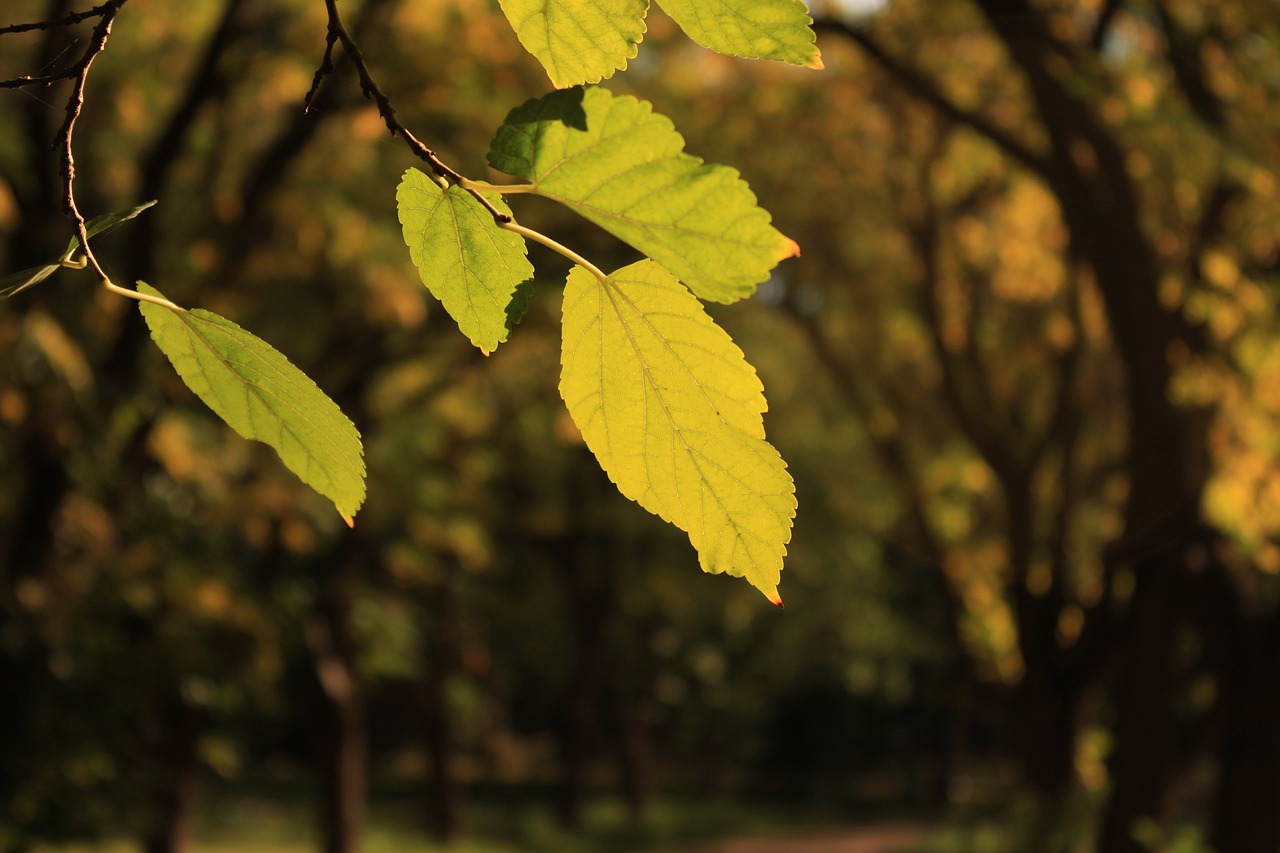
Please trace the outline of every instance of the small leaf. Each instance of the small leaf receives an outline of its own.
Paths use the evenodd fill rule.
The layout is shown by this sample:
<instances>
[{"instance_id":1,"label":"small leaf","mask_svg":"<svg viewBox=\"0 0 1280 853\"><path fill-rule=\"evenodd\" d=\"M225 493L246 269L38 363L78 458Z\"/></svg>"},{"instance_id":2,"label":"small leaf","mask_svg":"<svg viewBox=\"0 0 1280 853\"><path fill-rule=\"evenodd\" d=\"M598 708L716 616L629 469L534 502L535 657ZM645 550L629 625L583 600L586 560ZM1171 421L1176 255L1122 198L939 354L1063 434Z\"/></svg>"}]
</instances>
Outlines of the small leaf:
<instances>
[{"instance_id":1,"label":"small leaf","mask_svg":"<svg viewBox=\"0 0 1280 853\"><path fill-rule=\"evenodd\" d=\"M762 416L766 406L758 376L731 339L705 312L701 304L665 268L644 259L600 280L579 266L570 272L564 297L561 394L586 443L623 494L688 533L705 571L744 577L777 604L777 586L795 511L794 485L778 452L765 439Z\"/></svg>"},{"instance_id":2,"label":"small leaf","mask_svg":"<svg viewBox=\"0 0 1280 853\"><path fill-rule=\"evenodd\" d=\"M134 218L144 211L157 204L157 200L150 200L132 208L98 216L93 218L86 223L87 234L90 238L115 227ZM64 259L69 259L73 253L79 250L78 241L73 239L69 246Z\"/></svg>"},{"instance_id":3,"label":"small leaf","mask_svg":"<svg viewBox=\"0 0 1280 853\"><path fill-rule=\"evenodd\" d=\"M705 163L683 152L684 140L666 117L654 113L650 104L596 88L557 91L513 110L493 141L488 160L495 169L531 181L533 191L566 205L671 270L701 298L728 303L751 294L780 260L798 253L797 245L772 227L771 218L733 168Z\"/></svg>"},{"instance_id":4,"label":"small leaf","mask_svg":"<svg viewBox=\"0 0 1280 853\"><path fill-rule=\"evenodd\" d=\"M819 69L823 67L807 8L803 0L659 0L661 7L692 40L705 47L727 55L783 61L791 64Z\"/></svg>"},{"instance_id":5,"label":"small leaf","mask_svg":"<svg viewBox=\"0 0 1280 853\"><path fill-rule=\"evenodd\" d=\"M526 244L519 235L497 228L492 215L465 190L455 186L444 189L420 170L408 169L397 191L398 211L405 241L422 280L473 343L486 353L492 352L509 334L508 309L518 285L533 276L533 268L526 258ZM486 196L503 214L510 211L498 196Z\"/></svg>"},{"instance_id":6,"label":"small leaf","mask_svg":"<svg viewBox=\"0 0 1280 853\"><path fill-rule=\"evenodd\" d=\"M524 47L541 62L556 88L597 82L626 67L627 61L635 56L646 29L644 21L649 0L499 0L499 4Z\"/></svg>"},{"instance_id":7,"label":"small leaf","mask_svg":"<svg viewBox=\"0 0 1280 853\"><path fill-rule=\"evenodd\" d=\"M363 452L358 431L332 400L276 349L223 317L204 310L178 311L148 302L138 303L158 347L164 352L185 384L241 437L262 441L276 450L287 467L305 483L332 501L348 525L365 498ZM159 291L139 281L138 291L160 297Z\"/></svg>"},{"instance_id":8,"label":"small leaf","mask_svg":"<svg viewBox=\"0 0 1280 853\"><path fill-rule=\"evenodd\" d=\"M49 277L79 252L79 241L73 236L63 254L42 264L6 276L0 280L0 297L9 298L37 284ZM153 200L129 209L95 217L86 223L87 237L92 237L133 218L157 203Z\"/></svg>"},{"instance_id":9,"label":"small leaf","mask_svg":"<svg viewBox=\"0 0 1280 853\"><path fill-rule=\"evenodd\" d=\"M60 268L61 263L51 263L29 268L0 278L0 297L11 297L45 280Z\"/></svg>"}]
</instances>

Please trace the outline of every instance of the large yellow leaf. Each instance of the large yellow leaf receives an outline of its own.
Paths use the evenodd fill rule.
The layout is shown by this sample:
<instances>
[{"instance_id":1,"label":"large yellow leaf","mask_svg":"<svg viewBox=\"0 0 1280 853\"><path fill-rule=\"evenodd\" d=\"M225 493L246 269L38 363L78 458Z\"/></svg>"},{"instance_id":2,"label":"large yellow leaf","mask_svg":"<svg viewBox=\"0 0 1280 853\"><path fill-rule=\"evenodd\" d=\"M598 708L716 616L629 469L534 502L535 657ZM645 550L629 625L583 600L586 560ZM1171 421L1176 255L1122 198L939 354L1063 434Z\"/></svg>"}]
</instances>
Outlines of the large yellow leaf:
<instances>
[{"instance_id":1,"label":"large yellow leaf","mask_svg":"<svg viewBox=\"0 0 1280 853\"><path fill-rule=\"evenodd\" d=\"M542 63L553 83L558 87L599 81L626 67L627 61L635 56L646 29L644 20L649 0L499 0L499 4L525 48Z\"/></svg>"},{"instance_id":2,"label":"large yellow leaf","mask_svg":"<svg viewBox=\"0 0 1280 853\"><path fill-rule=\"evenodd\" d=\"M765 440L762 415L766 407L759 378L728 334L711 320L698 300L661 265L644 259L600 280L579 266L570 273L564 298L561 394L586 443L623 494L688 533L705 571L744 577L779 605L777 586L795 511L794 485L778 452Z\"/></svg>"}]
</instances>

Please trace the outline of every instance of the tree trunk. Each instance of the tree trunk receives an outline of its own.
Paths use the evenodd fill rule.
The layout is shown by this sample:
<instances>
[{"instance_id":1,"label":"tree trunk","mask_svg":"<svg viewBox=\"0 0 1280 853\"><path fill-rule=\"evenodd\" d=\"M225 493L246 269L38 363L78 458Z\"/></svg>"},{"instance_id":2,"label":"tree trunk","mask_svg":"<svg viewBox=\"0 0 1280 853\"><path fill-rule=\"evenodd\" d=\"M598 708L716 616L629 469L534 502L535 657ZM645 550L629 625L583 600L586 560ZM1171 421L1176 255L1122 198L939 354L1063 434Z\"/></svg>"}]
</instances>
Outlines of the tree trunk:
<instances>
[{"instance_id":1,"label":"tree trunk","mask_svg":"<svg viewBox=\"0 0 1280 853\"><path fill-rule=\"evenodd\" d=\"M1116 747L1111 766L1113 784L1099 838L1098 853L1145 853L1149 848L1134 837L1135 826L1145 818L1167 827L1172 805L1171 799L1178 761L1175 753L1176 731L1172 705L1174 681L1172 650L1174 637L1177 577L1181 570L1180 559L1167 555L1150 558L1138 567L1138 581L1130 607L1127 646L1120 673L1115 728Z\"/></svg>"},{"instance_id":2,"label":"tree trunk","mask_svg":"<svg viewBox=\"0 0 1280 853\"><path fill-rule=\"evenodd\" d=\"M429 763L426 811L432 831L441 842L447 844L456 841L463 827L463 792L454 770L455 738L451 713L447 699L447 685L450 678L457 670L459 658L457 639L458 625L457 601L450 572L445 578L434 599L433 627L426 633L424 653L425 665L420 695L424 744Z\"/></svg>"},{"instance_id":3,"label":"tree trunk","mask_svg":"<svg viewBox=\"0 0 1280 853\"><path fill-rule=\"evenodd\" d=\"M363 825L367 777L367 737L363 701L360 694L354 661L354 643L350 631L351 589L343 577L331 577L325 580L315 617L308 629L308 640L324 700L320 705L322 741L320 745L321 797L320 826L324 853L357 853Z\"/></svg>"},{"instance_id":4,"label":"tree trunk","mask_svg":"<svg viewBox=\"0 0 1280 853\"><path fill-rule=\"evenodd\" d=\"M154 811L152 827L142 840L144 853L185 853L192 849L195 825L195 810L199 792L200 770L197 748L200 733L204 726L204 715L176 698L164 714L162 738L156 745L155 759L160 775L154 794Z\"/></svg>"},{"instance_id":5,"label":"tree trunk","mask_svg":"<svg viewBox=\"0 0 1280 853\"><path fill-rule=\"evenodd\" d=\"M630 708L620 707L615 724L616 732L619 742L621 788L628 807L628 816L633 825L638 826L644 823L650 792L650 780L652 759L649 729Z\"/></svg>"},{"instance_id":6,"label":"tree trunk","mask_svg":"<svg viewBox=\"0 0 1280 853\"><path fill-rule=\"evenodd\" d=\"M1244 635L1233 647L1219 680L1222 726L1217 752L1219 778L1212 811L1212 842L1214 849L1228 853L1274 853L1280 849L1280 726L1276 725L1280 718L1280 611L1274 611L1263 626L1250 625L1251 630L1238 632Z\"/></svg>"},{"instance_id":7,"label":"tree trunk","mask_svg":"<svg viewBox=\"0 0 1280 853\"><path fill-rule=\"evenodd\" d=\"M605 627L613 612L613 573L611 540L602 541L587 535L580 539L567 539L556 544L563 572L569 583L568 594L574 640L575 667L561 735L562 780L558 805L558 816L564 828L578 828L590 747L597 730L608 678L604 646Z\"/></svg>"}]
</instances>

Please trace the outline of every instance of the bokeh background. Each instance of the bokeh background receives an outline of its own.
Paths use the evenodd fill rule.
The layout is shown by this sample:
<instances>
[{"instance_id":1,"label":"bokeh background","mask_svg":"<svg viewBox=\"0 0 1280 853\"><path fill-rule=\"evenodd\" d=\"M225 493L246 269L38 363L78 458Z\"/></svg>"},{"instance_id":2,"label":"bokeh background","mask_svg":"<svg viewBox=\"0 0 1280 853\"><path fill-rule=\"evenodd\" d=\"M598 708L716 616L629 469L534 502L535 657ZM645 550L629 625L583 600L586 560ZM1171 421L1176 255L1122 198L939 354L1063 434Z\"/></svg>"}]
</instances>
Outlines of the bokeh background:
<instances>
[{"instance_id":1,"label":"bokeh background","mask_svg":"<svg viewBox=\"0 0 1280 853\"><path fill-rule=\"evenodd\" d=\"M418 282L395 219L395 184L413 159L385 128L343 60L309 113L300 108L325 42L325 7L309 0L132 0L94 66L75 142L80 207L92 216L157 198L159 205L93 244L117 282L148 281L179 303L219 311L279 347L342 405L365 435L370 495L352 530L262 447L240 440L192 397L149 341L134 307L69 269L0 305L0 850L428 851L721 850L722 839L802 837L820 826L829 846L863 826L908 826L912 837L856 850L1273 853L1280 845L1280 361L1276 286L1280 278L1280 6L1268 0L892 0L813 4L825 71L726 59L693 45L654 7L639 55L607 86L652 101L702 158L739 168L780 229L804 249L745 303L711 307L760 371L770 403L766 427L795 475L800 506L777 611L743 581L703 575L685 537L620 497L584 447L557 395L559 297L567 262L531 246L538 277L528 317L489 359L473 348ZM342 8L402 121L463 174L484 179L488 140L508 110L550 86L490 0L366 0ZM0 91L0 271L16 271L61 251L70 235L52 141L64 114L65 85ZM66 68L83 52L89 25L0 37L0 79ZM547 202L517 197L516 215L608 269L635 259L632 250ZM6 0L0 25L65 15L68 1Z\"/></svg>"}]
</instances>

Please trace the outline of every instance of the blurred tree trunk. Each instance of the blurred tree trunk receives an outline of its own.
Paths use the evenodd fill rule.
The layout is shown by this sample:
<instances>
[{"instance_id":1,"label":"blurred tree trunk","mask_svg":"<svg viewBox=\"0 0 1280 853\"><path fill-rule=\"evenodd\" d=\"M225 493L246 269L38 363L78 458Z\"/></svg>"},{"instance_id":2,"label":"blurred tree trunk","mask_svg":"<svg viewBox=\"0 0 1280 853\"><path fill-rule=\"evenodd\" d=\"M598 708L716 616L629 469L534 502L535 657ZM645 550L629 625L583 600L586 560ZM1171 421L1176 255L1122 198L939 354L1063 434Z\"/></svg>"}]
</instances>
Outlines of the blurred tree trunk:
<instances>
[{"instance_id":1,"label":"blurred tree trunk","mask_svg":"<svg viewBox=\"0 0 1280 853\"><path fill-rule=\"evenodd\" d=\"M206 722L205 715L176 696L161 713L161 734L155 746L154 762L159 774L153 794L154 812L152 826L142 840L142 849L147 853L187 853L193 847L200 778L198 743Z\"/></svg>"},{"instance_id":2,"label":"blurred tree trunk","mask_svg":"<svg viewBox=\"0 0 1280 853\"><path fill-rule=\"evenodd\" d=\"M1121 145L1052 68L1079 58L1052 36L1043 17L1025 0L985 0L981 6L1016 66L1022 71L1051 146L1039 171L1057 198L1070 236L1070 253L1090 263L1103 298L1113 338L1126 368L1129 426L1126 466L1129 483L1122 554L1110 555L1113 570L1123 555L1132 563L1137 586L1129 606L1126 648L1117 700L1117 746L1112 766L1113 786L1099 841L1099 853L1137 853L1141 848L1131 832L1139 818L1166 818L1176 780L1173 766L1176 728L1172 706L1171 638L1179 602L1173 593L1185 564L1185 531L1195 528L1205 467L1200 459L1206 445L1190 414L1175 407L1167 395L1172 370L1167 356L1174 342L1194 342L1194 336L1179 314L1163 307L1158 299L1159 271L1143 228L1138 202Z\"/></svg>"},{"instance_id":3,"label":"blurred tree trunk","mask_svg":"<svg viewBox=\"0 0 1280 853\"><path fill-rule=\"evenodd\" d=\"M447 563L444 578L429 602L432 613L431 627L425 632L423 653L424 671L420 687L420 707L422 715L422 731L429 767L426 812L432 830L441 843L454 843L458 838L463 828L463 791L455 770L456 741L447 691L449 680L457 673L460 657L458 645L459 617L455 582L456 567L451 561Z\"/></svg>"},{"instance_id":4,"label":"blurred tree trunk","mask_svg":"<svg viewBox=\"0 0 1280 853\"><path fill-rule=\"evenodd\" d=\"M364 823L367 776L367 736L365 714L355 660L355 642L350 628L355 578L349 552L336 556L340 563L324 578L312 622L308 625L307 639L324 700L318 709L321 717L320 771L321 775L320 825L324 853L356 853Z\"/></svg>"},{"instance_id":5,"label":"blurred tree trunk","mask_svg":"<svg viewBox=\"0 0 1280 853\"><path fill-rule=\"evenodd\" d=\"M598 733L603 702L609 682L606 665L605 628L615 614L614 575L612 540L602 533L580 533L575 537L566 537L555 543L558 561L566 579L575 661L561 734L562 777L557 809L559 820L564 827L575 830L580 824L582 803L591 749Z\"/></svg>"},{"instance_id":6,"label":"blurred tree trunk","mask_svg":"<svg viewBox=\"0 0 1280 853\"><path fill-rule=\"evenodd\" d=\"M1175 760L1176 728L1172 713L1174 678L1172 655L1176 600L1176 572L1164 556L1157 556L1141 567L1142 579L1136 587L1128 614L1114 728L1116 747L1111 759L1112 785L1099 840L1099 853L1140 853L1148 847L1133 837L1137 821L1151 818L1164 827L1171 816L1176 765Z\"/></svg>"},{"instance_id":7,"label":"blurred tree trunk","mask_svg":"<svg viewBox=\"0 0 1280 853\"><path fill-rule=\"evenodd\" d=\"M867 32L837 23L827 26L853 40L911 92L946 117L986 137L1014 163L1039 178L1057 200L1069 237L1068 257L1087 264L1101 293L1115 346L1126 370L1126 407L1129 419L1125 468L1130 483L1124 509L1124 537L1106 557L1105 605L1091 609L1085 632L1109 641L1118 634L1108 624L1119 613L1128 639L1118 675L1117 747L1112 766L1113 791L1099 841L1099 853L1138 853L1131 829L1140 818L1164 819L1176 786L1177 723L1169 700L1174 686L1169 642L1186 606L1174 592L1187 568L1187 532L1199 526L1199 499L1206 473L1204 428L1199 415L1176 408L1167 395L1172 371L1167 355L1175 344L1195 352L1198 340L1178 311L1165 309L1159 298L1160 269L1144 227L1136 191L1126 165L1126 150L1094 113L1085 87L1076 84L1077 77L1062 71L1092 61L1081 46L1065 44L1050 31L1046 15L1028 0L975 0L1025 82L1035 117L1048 143L1040 151L979 113L958 106L926 76L888 54ZM1014 589L1027 674L1022 685L1025 736L1021 739L1028 780L1051 792L1070 769L1068 751L1040 754L1035 744L1059 740L1069 728L1092 671L1081 670L1077 680L1060 683L1062 657L1051 640L1060 610L1054 602L1036 602ZM1118 571L1132 572L1137 587L1127 602L1111 600Z\"/></svg>"},{"instance_id":8,"label":"blurred tree trunk","mask_svg":"<svg viewBox=\"0 0 1280 853\"><path fill-rule=\"evenodd\" d=\"M649 729L632 708L618 701L614 724L620 758L621 789L627 804L629 821L638 827L644 822L649 801L652 758L652 747Z\"/></svg>"},{"instance_id":9,"label":"blurred tree trunk","mask_svg":"<svg viewBox=\"0 0 1280 853\"><path fill-rule=\"evenodd\" d=\"M1218 783L1212 807L1212 844L1215 850L1236 853L1272 853L1280 849L1280 716L1280 610L1273 609L1264 619L1248 615L1243 595L1226 572L1216 565L1212 576L1218 590L1219 614L1225 615L1223 645L1219 656L1218 679L1221 729L1217 745Z\"/></svg>"}]
</instances>

